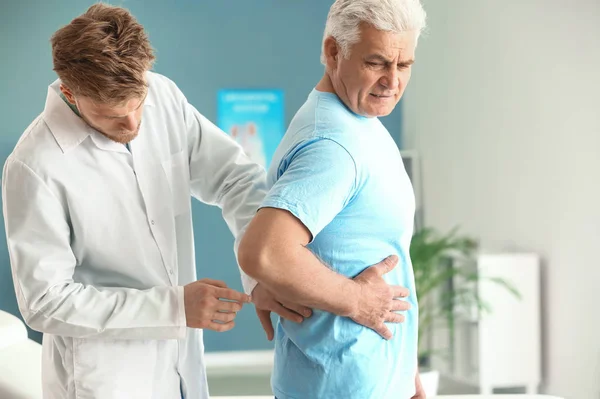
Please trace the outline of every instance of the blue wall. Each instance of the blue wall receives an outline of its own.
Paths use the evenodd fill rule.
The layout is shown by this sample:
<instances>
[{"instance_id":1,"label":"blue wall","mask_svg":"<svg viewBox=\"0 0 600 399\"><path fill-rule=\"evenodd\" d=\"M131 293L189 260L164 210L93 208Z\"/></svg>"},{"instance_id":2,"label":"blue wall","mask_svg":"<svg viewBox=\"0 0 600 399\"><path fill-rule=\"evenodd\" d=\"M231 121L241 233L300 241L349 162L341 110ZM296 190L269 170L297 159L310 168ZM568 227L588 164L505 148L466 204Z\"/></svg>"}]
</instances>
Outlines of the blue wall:
<instances>
[{"instance_id":1,"label":"blue wall","mask_svg":"<svg viewBox=\"0 0 600 399\"><path fill-rule=\"evenodd\" d=\"M187 0L130 0L111 3L129 8L148 31L157 55L155 70L173 79L201 113L216 122L216 105L217 91L222 88L282 88L285 93L286 126L322 75L323 68L319 61L321 39L327 12L333 0L221 0L209 1ZM43 109L47 87L56 77L52 69L49 39L53 32L87 9L94 2L83 0L25 0L15 1L5 0L0 3L0 47L3 57L0 67L0 107L2 126L0 137L0 160L3 164L24 129ZM221 217L219 209L209 207L194 201L194 215L198 276L224 280L232 287L242 290L232 250L233 239ZM271 348L255 318L253 306L249 306L239 314L236 329L220 334L207 331L205 340L207 351ZM3 227L0 231L0 308L18 315L6 246L5 233ZM400 135L400 108L382 120L398 143ZM33 337L39 340L40 334L32 333Z\"/></svg>"}]
</instances>

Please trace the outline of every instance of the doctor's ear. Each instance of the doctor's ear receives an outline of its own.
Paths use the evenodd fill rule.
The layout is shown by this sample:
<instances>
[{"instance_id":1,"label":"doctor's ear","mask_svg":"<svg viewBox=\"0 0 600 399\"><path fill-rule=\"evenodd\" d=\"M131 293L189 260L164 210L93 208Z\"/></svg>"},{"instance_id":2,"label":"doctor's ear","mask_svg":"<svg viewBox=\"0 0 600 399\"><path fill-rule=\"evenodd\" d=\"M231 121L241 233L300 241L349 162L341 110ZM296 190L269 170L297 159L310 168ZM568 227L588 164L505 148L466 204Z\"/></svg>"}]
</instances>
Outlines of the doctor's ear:
<instances>
[{"instance_id":1,"label":"doctor's ear","mask_svg":"<svg viewBox=\"0 0 600 399\"><path fill-rule=\"evenodd\" d=\"M338 57L342 56L340 48L336 40L332 36L328 36L325 40L323 44L323 52L326 60L326 64L328 68L333 69L337 68Z\"/></svg>"},{"instance_id":2,"label":"doctor's ear","mask_svg":"<svg viewBox=\"0 0 600 399\"><path fill-rule=\"evenodd\" d=\"M74 105L76 104L74 95L71 90L64 85L62 84L60 84L60 89L63 94L69 103L73 104Z\"/></svg>"}]
</instances>

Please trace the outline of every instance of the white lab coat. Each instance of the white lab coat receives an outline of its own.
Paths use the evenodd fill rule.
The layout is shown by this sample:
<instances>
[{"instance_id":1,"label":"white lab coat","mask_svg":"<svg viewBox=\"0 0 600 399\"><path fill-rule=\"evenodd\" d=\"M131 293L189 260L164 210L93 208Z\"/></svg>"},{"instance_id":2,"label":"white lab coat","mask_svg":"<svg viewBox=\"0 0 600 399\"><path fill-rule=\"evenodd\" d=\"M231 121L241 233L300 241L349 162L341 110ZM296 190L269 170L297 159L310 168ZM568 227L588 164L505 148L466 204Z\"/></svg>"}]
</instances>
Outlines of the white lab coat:
<instances>
[{"instance_id":1,"label":"white lab coat","mask_svg":"<svg viewBox=\"0 0 600 399\"><path fill-rule=\"evenodd\" d=\"M230 229L237 238L254 214L265 193L263 169L249 161L240 146L195 110L171 81L161 75L148 73L149 88L139 136L131 142L131 153L122 145L107 139L81 120L59 96L59 80L50 85L44 111L27 129L5 164L2 184L3 208L12 272L20 311L30 328L43 332L43 377L44 397L49 399L92 398L180 398L180 381L185 398L208 398L203 354L202 331L186 327L182 286L196 280L190 194L203 202L219 206ZM250 292L255 283L243 275L245 291Z\"/></svg>"}]
</instances>

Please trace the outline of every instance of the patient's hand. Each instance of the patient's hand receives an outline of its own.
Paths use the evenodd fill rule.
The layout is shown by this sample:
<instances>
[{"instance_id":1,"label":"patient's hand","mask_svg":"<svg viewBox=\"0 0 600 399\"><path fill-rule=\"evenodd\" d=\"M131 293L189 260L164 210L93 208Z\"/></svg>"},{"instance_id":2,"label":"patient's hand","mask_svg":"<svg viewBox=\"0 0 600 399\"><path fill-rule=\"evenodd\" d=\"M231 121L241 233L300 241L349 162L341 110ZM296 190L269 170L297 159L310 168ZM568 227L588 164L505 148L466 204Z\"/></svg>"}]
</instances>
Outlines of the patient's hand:
<instances>
[{"instance_id":1,"label":"patient's hand","mask_svg":"<svg viewBox=\"0 0 600 399\"><path fill-rule=\"evenodd\" d=\"M400 286L388 285L383 278L383 275L391 271L397 265L398 259L396 256L390 256L381 262L368 268L353 279L360 286L360 294L356 308L350 316L354 321L364 326L374 330L386 339L392 339L392 333L383 322L400 323L404 321L404 316L395 312L400 311L407 310L411 307L408 302L398 299L409 295L408 289Z\"/></svg>"},{"instance_id":2,"label":"patient's hand","mask_svg":"<svg viewBox=\"0 0 600 399\"><path fill-rule=\"evenodd\" d=\"M274 334L274 329L270 317L271 311L286 319L294 322L301 323L305 317L310 317L312 313L311 309L291 303L282 301L278 299L268 290L259 283L252 292L252 301L255 305L258 317L269 341L273 340Z\"/></svg>"},{"instance_id":3,"label":"patient's hand","mask_svg":"<svg viewBox=\"0 0 600 399\"><path fill-rule=\"evenodd\" d=\"M418 371L415 378L415 388L416 392L414 396L410 399L427 399L426 394L420 380L420 377Z\"/></svg>"}]
</instances>

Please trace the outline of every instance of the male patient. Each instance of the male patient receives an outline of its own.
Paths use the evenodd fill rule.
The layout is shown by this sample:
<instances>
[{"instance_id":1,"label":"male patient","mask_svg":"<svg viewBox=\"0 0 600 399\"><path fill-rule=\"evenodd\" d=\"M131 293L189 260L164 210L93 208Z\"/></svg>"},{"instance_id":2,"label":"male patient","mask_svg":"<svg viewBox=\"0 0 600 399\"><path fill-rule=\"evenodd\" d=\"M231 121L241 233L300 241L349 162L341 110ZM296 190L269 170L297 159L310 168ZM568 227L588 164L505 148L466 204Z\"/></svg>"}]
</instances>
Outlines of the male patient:
<instances>
[{"instance_id":1,"label":"male patient","mask_svg":"<svg viewBox=\"0 0 600 399\"><path fill-rule=\"evenodd\" d=\"M315 304L298 293L310 287L317 293L323 288L323 281L341 276L353 277L391 253L399 256L398 266L384 276L388 284L409 287L411 308L404 314L406 322L390 324L389 331L367 328L355 322L355 315L338 311L317 311L301 324L280 320L275 333L275 364L271 386L278 399L352 398L395 399L424 398L417 371L417 332L418 314L412 267L409 252L414 220L414 194L397 146L377 117L388 115L398 103L409 80L418 38L425 24L425 12L418 0L337 0L331 7L325 29L321 60L325 67L324 75L294 118L274 157L269 173L270 191L243 238L239 251L239 261L243 270L279 296L312 308ZM357 294L349 289L343 297L349 305L356 301ZM382 297L394 295L390 288Z\"/></svg>"}]
</instances>

